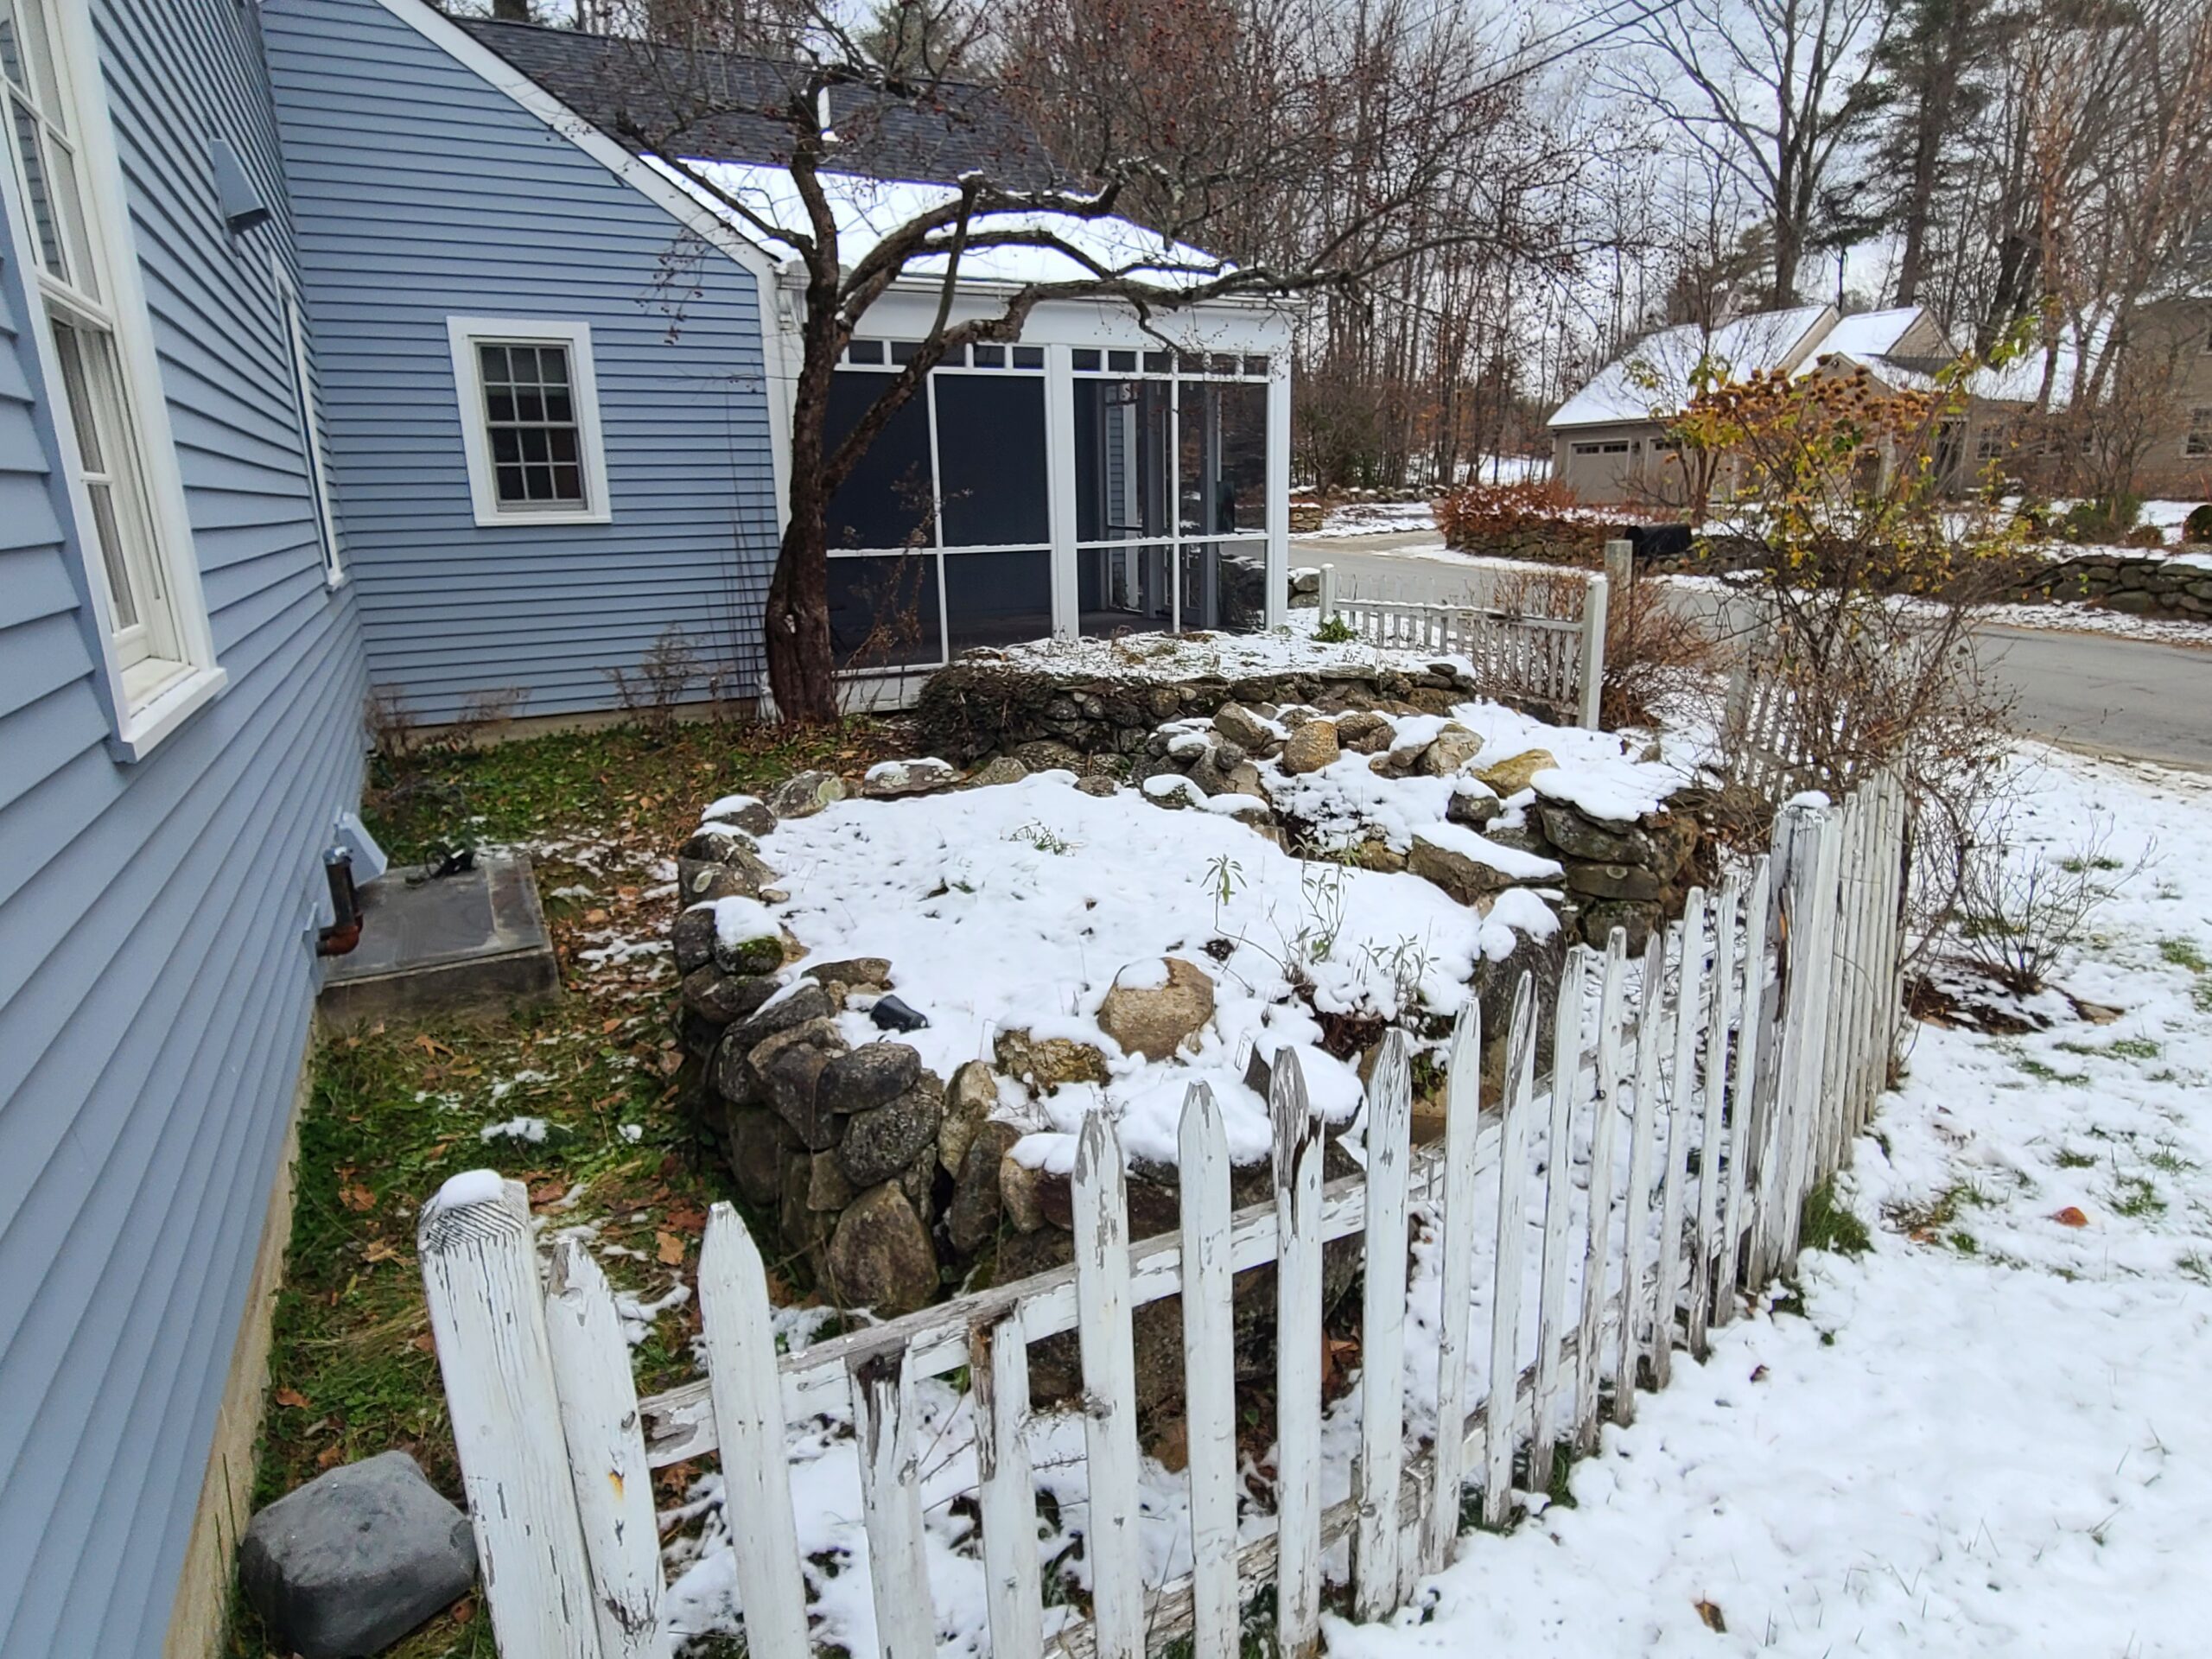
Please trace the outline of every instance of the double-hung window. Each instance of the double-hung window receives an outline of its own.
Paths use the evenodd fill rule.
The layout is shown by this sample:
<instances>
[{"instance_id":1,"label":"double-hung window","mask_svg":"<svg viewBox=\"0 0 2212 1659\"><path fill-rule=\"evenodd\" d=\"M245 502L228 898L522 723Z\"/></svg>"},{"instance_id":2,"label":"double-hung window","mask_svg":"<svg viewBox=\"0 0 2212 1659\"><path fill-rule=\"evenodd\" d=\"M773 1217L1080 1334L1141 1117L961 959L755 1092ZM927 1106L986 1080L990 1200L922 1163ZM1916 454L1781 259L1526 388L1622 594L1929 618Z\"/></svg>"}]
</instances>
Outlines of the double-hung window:
<instances>
[{"instance_id":1,"label":"double-hung window","mask_svg":"<svg viewBox=\"0 0 2212 1659\"><path fill-rule=\"evenodd\" d=\"M129 251L91 27L80 6L73 15L55 0L0 0L0 105L3 105L9 198L48 346L48 384L96 607L102 617L125 744L149 743L219 683L200 600L137 273Z\"/></svg>"},{"instance_id":2,"label":"double-hung window","mask_svg":"<svg viewBox=\"0 0 2212 1659\"><path fill-rule=\"evenodd\" d=\"M607 523L611 519L588 325L505 318L448 318L449 341L461 404L464 443L474 517L480 525Z\"/></svg>"},{"instance_id":3,"label":"double-hung window","mask_svg":"<svg viewBox=\"0 0 2212 1659\"><path fill-rule=\"evenodd\" d=\"M2202 458L2212 455L2212 406L2199 406L2190 409L2183 438L2183 453L2186 458Z\"/></svg>"}]
</instances>

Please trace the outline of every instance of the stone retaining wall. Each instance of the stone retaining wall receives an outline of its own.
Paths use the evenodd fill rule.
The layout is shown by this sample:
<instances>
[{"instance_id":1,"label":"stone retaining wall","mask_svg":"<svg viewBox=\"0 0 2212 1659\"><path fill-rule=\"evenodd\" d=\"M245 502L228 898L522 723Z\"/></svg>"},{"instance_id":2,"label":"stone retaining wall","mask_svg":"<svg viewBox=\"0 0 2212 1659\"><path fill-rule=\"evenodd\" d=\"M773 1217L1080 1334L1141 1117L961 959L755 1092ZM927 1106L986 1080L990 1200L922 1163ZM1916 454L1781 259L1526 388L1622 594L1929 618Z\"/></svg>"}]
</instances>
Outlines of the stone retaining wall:
<instances>
[{"instance_id":1,"label":"stone retaining wall","mask_svg":"<svg viewBox=\"0 0 2212 1659\"><path fill-rule=\"evenodd\" d=\"M1281 672L1232 678L1208 677L1171 682L1088 675L1053 675L998 663L961 663L941 671L925 685L913 712L928 752L965 765L993 753L1020 753L1026 747L1047 743L1074 757L1139 755L1162 721L1213 714L1231 702L1364 709L1402 703L1421 712L1440 713L1478 694L1472 681L1450 664L1439 662L1415 674L1382 669Z\"/></svg>"},{"instance_id":2,"label":"stone retaining wall","mask_svg":"<svg viewBox=\"0 0 2212 1659\"><path fill-rule=\"evenodd\" d=\"M2052 565L2048 572L2018 596L2030 602L2042 600L2081 601L2128 613L2164 615L2212 620L2212 566L2113 552L2082 555Z\"/></svg>"}]
</instances>

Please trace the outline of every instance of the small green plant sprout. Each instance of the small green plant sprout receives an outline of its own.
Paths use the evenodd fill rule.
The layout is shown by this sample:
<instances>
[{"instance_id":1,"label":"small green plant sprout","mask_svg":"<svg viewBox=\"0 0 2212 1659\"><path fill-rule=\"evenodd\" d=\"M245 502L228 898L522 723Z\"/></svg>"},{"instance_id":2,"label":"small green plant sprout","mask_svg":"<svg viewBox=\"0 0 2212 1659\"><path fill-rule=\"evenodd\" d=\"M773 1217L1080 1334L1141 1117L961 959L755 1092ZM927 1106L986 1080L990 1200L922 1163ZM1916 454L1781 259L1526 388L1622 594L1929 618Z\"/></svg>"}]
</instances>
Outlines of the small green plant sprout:
<instances>
[{"instance_id":1,"label":"small green plant sprout","mask_svg":"<svg viewBox=\"0 0 2212 1659\"><path fill-rule=\"evenodd\" d=\"M1043 852L1055 855L1067 855L1078 849L1078 843L1061 835L1040 821L1032 821L1007 833L1007 839L1028 844Z\"/></svg>"},{"instance_id":2,"label":"small green plant sprout","mask_svg":"<svg viewBox=\"0 0 2212 1659\"><path fill-rule=\"evenodd\" d=\"M1388 978L1392 987L1395 1008L1402 1013L1414 1009L1420 1004L1422 982L1436 960L1418 938L1407 935L1386 948L1369 940L1360 947L1370 970Z\"/></svg>"},{"instance_id":3,"label":"small green plant sprout","mask_svg":"<svg viewBox=\"0 0 2212 1659\"><path fill-rule=\"evenodd\" d=\"M1861 1255L1872 1248L1872 1236L1865 1222L1834 1192L1833 1178L1813 1189L1804 1201L1801 1232L1804 1245L1849 1256Z\"/></svg>"},{"instance_id":4,"label":"small green plant sprout","mask_svg":"<svg viewBox=\"0 0 2212 1659\"><path fill-rule=\"evenodd\" d=\"M1246 887L1245 877L1240 862L1229 855L1220 854L1210 860L1206 868L1207 886L1213 898L1215 925L1219 931L1222 912L1236 892Z\"/></svg>"},{"instance_id":5,"label":"small green plant sprout","mask_svg":"<svg viewBox=\"0 0 2212 1659\"><path fill-rule=\"evenodd\" d=\"M1315 629L1313 637L1317 643L1335 645L1353 643L1358 636L1356 632L1342 616L1333 614L1324 620Z\"/></svg>"}]
</instances>

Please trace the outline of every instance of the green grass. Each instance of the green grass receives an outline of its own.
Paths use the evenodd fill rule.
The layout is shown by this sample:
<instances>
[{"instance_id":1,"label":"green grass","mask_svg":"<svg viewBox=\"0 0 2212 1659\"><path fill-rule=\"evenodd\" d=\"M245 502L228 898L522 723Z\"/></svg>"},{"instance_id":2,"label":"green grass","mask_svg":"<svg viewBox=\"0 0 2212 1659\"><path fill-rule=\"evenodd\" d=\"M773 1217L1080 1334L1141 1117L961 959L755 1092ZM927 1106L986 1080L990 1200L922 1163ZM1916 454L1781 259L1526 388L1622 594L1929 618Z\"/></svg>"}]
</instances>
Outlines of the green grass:
<instances>
[{"instance_id":1,"label":"green grass","mask_svg":"<svg viewBox=\"0 0 2212 1659\"><path fill-rule=\"evenodd\" d=\"M2089 1081L2088 1074L2078 1072L2062 1072L2046 1063L2030 1056L2015 1057L2015 1065L2026 1075L2042 1081L2055 1082L2075 1087L2086 1086Z\"/></svg>"},{"instance_id":2,"label":"green grass","mask_svg":"<svg viewBox=\"0 0 2212 1659\"><path fill-rule=\"evenodd\" d=\"M1804 1202L1800 1235L1804 1246L1852 1256L1862 1255L1872 1248L1872 1239L1866 1223L1837 1198L1832 1177L1808 1193Z\"/></svg>"},{"instance_id":3,"label":"green grass","mask_svg":"<svg viewBox=\"0 0 2212 1659\"><path fill-rule=\"evenodd\" d=\"M2109 1199L2115 1213L2133 1219L2152 1219L2166 1212L2167 1205L2149 1178L2137 1175L2116 1175Z\"/></svg>"},{"instance_id":4,"label":"green grass","mask_svg":"<svg viewBox=\"0 0 2212 1659\"><path fill-rule=\"evenodd\" d=\"M2181 937L2170 937L2158 940L2158 946L2160 957L2168 965L2181 968L2199 975L2212 973L2212 960L2209 960L2193 939Z\"/></svg>"},{"instance_id":5,"label":"green grass","mask_svg":"<svg viewBox=\"0 0 2212 1659\"><path fill-rule=\"evenodd\" d=\"M2094 1166L2098 1161L2093 1155L2069 1148L2062 1147L2054 1157L2054 1162L2060 1168L2076 1169Z\"/></svg>"},{"instance_id":6,"label":"green grass","mask_svg":"<svg viewBox=\"0 0 2212 1659\"><path fill-rule=\"evenodd\" d=\"M806 764L855 771L880 747L874 729L861 725L800 739L730 726L682 726L663 733L631 728L537 738L477 753L433 751L378 766L366 810L379 838L404 862L438 842L527 840L537 844L537 877L565 985L557 1005L505 1021L378 1026L327 1035L314 1053L311 1095L302 1116L294 1229L275 1318L270 1397L253 1494L257 1507L335 1465L397 1447L411 1452L440 1490L458 1496L458 1475L415 1254L414 1225L423 1203L454 1173L486 1166L524 1182L547 1227L594 1224L602 1264L619 1289L656 1299L677 1273L692 1281L708 1205L732 1194L677 1111L682 1055L671 1038L669 969L661 957L591 967L577 953L598 940L664 936L675 899L653 894L653 863L671 855L709 800L730 792L756 792ZM696 1374L690 1350L698 1321L695 1298L664 1313L632 1353L641 1393L664 1389ZM490 1620L473 1596L391 1650L397 1659L490 1659ZM233 1659L280 1659L241 1603L229 1641ZM544 1141L480 1137L481 1126L521 1116L545 1120ZM677 1499L698 1471L679 1465L659 1478L663 1505Z\"/></svg>"},{"instance_id":7,"label":"green grass","mask_svg":"<svg viewBox=\"0 0 2212 1659\"><path fill-rule=\"evenodd\" d=\"M1997 1200L1969 1180L1956 1180L1931 1198L1916 1203L1893 1204L1885 1208L1885 1217L1916 1243L1942 1244L1964 1255L1979 1254L1979 1243L1969 1231L1957 1224L1962 1211L1992 1206Z\"/></svg>"},{"instance_id":8,"label":"green grass","mask_svg":"<svg viewBox=\"0 0 2212 1659\"><path fill-rule=\"evenodd\" d=\"M2150 1061L2160 1058L2163 1050L2158 1043L2146 1037L2120 1038L2103 1046L2071 1040L2062 1040L2054 1044L2055 1048L2066 1053L2084 1057L2104 1057L2138 1061Z\"/></svg>"}]
</instances>

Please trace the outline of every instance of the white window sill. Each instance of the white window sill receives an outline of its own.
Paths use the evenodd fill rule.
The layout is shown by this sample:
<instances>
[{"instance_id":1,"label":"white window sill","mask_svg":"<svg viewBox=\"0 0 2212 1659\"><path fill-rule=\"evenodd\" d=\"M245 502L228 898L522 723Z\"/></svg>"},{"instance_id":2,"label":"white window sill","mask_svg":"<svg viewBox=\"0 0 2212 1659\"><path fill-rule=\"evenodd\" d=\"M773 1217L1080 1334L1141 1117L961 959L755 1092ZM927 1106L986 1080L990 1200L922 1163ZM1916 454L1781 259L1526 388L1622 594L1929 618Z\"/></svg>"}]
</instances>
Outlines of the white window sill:
<instances>
[{"instance_id":1,"label":"white window sill","mask_svg":"<svg viewBox=\"0 0 2212 1659\"><path fill-rule=\"evenodd\" d=\"M118 760L130 764L141 760L203 706L215 698L227 684L227 671L219 666L186 671L149 699L134 707L108 746Z\"/></svg>"},{"instance_id":2,"label":"white window sill","mask_svg":"<svg viewBox=\"0 0 2212 1659\"><path fill-rule=\"evenodd\" d=\"M476 525L486 528L531 528L535 527L607 524L612 522L611 512L604 509L543 512L478 512L475 515Z\"/></svg>"}]
</instances>

